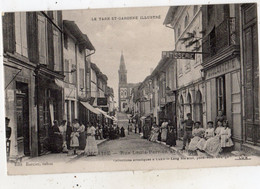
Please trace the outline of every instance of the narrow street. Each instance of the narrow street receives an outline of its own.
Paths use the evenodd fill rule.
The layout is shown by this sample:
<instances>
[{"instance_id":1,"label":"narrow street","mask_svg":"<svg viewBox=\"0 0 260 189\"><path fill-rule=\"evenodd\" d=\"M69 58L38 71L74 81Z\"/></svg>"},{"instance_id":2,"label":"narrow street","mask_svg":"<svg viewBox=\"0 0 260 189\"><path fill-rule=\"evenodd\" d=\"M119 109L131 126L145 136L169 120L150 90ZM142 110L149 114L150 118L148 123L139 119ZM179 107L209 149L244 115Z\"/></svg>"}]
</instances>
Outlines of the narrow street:
<instances>
[{"instance_id":1,"label":"narrow street","mask_svg":"<svg viewBox=\"0 0 260 189\"><path fill-rule=\"evenodd\" d=\"M89 157L83 156L72 162L79 161L87 161L110 160L135 159L158 158L165 158L163 159L170 158L174 158L179 156L175 153L175 151L167 147L157 143L151 142L141 138L139 134L131 133L128 136L126 131L126 137L117 139L115 140L110 140L101 144L98 148L99 148L99 155L97 156L93 156Z\"/></svg>"}]
</instances>

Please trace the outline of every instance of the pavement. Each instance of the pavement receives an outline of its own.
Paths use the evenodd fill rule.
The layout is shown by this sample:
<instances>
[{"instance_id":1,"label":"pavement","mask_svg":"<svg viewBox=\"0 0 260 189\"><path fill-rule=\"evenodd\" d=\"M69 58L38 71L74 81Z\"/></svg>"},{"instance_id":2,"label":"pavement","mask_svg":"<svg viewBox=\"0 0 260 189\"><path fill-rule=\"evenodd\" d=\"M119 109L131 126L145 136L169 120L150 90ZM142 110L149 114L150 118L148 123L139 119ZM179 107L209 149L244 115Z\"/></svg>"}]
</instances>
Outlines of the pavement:
<instances>
[{"instance_id":1,"label":"pavement","mask_svg":"<svg viewBox=\"0 0 260 189\"><path fill-rule=\"evenodd\" d=\"M26 157L22 158L22 162L50 162L54 163L59 162L63 162L67 163L79 158L79 157L83 156L83 150L77 150L77 154L75 155L72 154L72 151L69 151L69 153L51 153L36 157ZM98 147L103 143L107 141L107 139L102 139L104 140L96 140Z\"/></svg>"}]
</instances>

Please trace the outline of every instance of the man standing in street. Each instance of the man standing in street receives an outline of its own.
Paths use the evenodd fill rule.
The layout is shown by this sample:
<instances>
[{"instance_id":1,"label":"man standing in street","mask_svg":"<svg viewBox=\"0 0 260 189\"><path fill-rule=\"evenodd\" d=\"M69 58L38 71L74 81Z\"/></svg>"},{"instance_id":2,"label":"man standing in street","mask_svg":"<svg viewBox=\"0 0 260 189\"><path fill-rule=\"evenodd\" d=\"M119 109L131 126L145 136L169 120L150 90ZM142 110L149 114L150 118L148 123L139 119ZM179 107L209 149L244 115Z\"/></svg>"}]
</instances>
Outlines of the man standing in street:
<instances>
[{"instance_id":1,"label":"man standing in street","mask_svg":"<svg viewBox=\"0 0 260 189\"><path fill-rule=\"evenodd\" d=\"M183 142L183 146L182 150L185 150L186 144L188 141L188 145L190 141L192 136L192 130L194 123L194 121L192 119L191 113L187 113L187 118L189 119L184 120L184 133Z\"/></svg>"}]
</instances>

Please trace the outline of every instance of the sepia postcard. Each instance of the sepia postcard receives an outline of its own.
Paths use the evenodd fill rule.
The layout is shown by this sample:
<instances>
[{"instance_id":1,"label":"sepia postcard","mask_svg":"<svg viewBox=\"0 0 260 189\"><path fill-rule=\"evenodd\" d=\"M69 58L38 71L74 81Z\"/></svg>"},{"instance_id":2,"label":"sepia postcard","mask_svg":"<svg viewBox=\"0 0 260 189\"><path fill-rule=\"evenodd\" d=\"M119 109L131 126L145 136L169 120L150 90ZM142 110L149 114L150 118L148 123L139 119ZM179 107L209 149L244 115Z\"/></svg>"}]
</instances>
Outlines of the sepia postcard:
<instances>
[{"instance_id":1,"label":"sepia postcard","mask_svg":"<svg viewBox=\"0 0 260 189\"><path fill-rule=\"evenodd\" d=\"M220 4L150 7L59 10L20 12L6 12L2 13L4 90L5 110L5 132L7 171L9 175L114 171L178 169L237 166L253 166L260 165L259 79L258 32L257 3L238 3L236 4Z\"/></svg>"}]
</instances>

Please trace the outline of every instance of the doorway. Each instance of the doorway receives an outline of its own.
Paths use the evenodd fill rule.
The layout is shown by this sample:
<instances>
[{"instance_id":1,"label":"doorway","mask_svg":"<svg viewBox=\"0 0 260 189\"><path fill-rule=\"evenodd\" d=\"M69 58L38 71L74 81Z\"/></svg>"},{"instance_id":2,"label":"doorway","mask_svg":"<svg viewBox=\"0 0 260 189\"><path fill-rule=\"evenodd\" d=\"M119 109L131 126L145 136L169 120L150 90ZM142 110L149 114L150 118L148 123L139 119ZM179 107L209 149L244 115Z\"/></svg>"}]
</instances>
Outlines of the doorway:
<instances>
[{"instance_id":1,"label":"doorway","mask_svg":"<svg viewBox=\"0 0 260 189\"><path fill-rule=\"evenodd\" d=\"M28 84L27 84L20 82L16 82L16 105L17 125L17 140L18 152L19 156L30 156L30 134L29 127L29 113L28 94Z\"/></svg>"}]
</instances>

